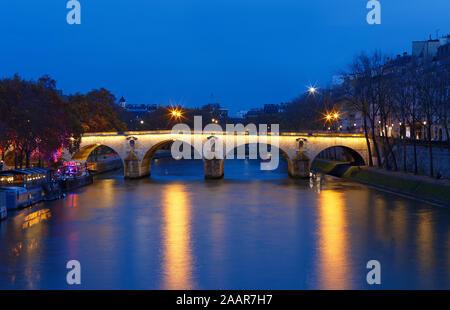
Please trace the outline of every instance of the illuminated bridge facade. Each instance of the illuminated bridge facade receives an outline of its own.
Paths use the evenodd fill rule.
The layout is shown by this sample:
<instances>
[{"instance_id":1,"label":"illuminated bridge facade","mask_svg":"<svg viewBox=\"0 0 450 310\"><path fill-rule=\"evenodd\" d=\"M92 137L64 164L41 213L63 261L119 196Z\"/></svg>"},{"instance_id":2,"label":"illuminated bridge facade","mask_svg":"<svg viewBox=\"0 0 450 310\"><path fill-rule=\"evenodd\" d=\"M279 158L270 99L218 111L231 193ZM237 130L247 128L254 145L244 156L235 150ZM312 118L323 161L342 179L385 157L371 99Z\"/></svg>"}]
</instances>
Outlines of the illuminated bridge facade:
<instances>
[{"instance_id":1,"label":"illuminated bridge facade","mask_svg":"<svg viewBox=\"0 0 450 310\"><path fill-rule=\"evenodd\" d=\"M232 157L226 154L227 146L232 145L236 148L240 146L259 144L271 145L272 149L278 148L288 164L289 177L298 178L308 177L312 161L324 150L334 147L340 147L357 161L367 164L369 160L367 145L364 135L360 134L300 133L282 133L278 136L264 135L253 135L246 133L216 133L212 132L188 133L174 133L170 131L144 131L146 132L96 133L83 134L79 150L73 154L65 154L66 158L85 161L93 150L100 146L106 146L117 152L123 162L125 178L139 178L151 175L151 163L156 151L167 145L177 141L182 141L191 146L197 154L204 154L203 149L206 143L212 143L208 140L215 139L216 149L218 144L222 144L224 152L222 156L213 153L208 156L199 155L204 160L205 178L221 178L224 174L226 158Z\"/></svg>"}]
</instances>

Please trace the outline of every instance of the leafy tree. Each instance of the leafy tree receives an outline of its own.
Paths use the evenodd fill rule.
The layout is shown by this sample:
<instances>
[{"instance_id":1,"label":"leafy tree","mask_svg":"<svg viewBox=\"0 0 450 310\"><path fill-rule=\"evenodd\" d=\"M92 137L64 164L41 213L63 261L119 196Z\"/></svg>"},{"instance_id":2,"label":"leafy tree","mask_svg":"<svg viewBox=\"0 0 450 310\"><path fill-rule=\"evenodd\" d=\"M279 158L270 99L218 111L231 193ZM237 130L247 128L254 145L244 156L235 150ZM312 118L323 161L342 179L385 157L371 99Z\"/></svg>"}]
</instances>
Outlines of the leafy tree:
<instances>
[{"instance_id":1,"label":"leafy tree","mask_svg":"<svg viewBox=\"0 0 450 310\"><path fill-rule=\"evenodd\" d=\"M118 119L118 114L119 107L115 104L116 98L108 90L101 88L101 89L92 91L84 95L79 93L69 96L69 101L72 107L81 123L84 132L125 131L127 128L125 123Z\"/></svg>"}]
</instances>

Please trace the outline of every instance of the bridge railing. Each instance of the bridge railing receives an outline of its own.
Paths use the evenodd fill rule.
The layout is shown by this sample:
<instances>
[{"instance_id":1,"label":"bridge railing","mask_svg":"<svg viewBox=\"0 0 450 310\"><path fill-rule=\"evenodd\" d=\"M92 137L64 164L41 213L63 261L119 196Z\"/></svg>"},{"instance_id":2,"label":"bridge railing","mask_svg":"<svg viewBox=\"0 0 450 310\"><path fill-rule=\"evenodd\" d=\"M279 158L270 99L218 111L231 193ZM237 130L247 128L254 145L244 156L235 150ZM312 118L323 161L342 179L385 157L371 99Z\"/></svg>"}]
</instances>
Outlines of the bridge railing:
<instances>
[{"instance_id":1,"label":"bridge railing","mask_svg":"<svg viewBox=\"0 0 450 310\"><path fill-rule=\"evenodd\" d=\"M331 133L328 131L312 131L300 132L282 131L278 133L281 136L300 136L323 137L353 137L360 138L365 136L361 133ZM84 137L103 136L117 136L124 135L122 136L141 135L176 134L171 130L156 130L152 131L135 131L113 132L99 132L87 133L83 134ZM237 132L232 132L222 131L218 132L212 131L192 131L187 134L213 135L247 135L251 134L247 131ZM269 131L266 135L273 135L276 134ZM181 131L177 133L180 134L184 134Z\"/></svg>"}]
</instances>

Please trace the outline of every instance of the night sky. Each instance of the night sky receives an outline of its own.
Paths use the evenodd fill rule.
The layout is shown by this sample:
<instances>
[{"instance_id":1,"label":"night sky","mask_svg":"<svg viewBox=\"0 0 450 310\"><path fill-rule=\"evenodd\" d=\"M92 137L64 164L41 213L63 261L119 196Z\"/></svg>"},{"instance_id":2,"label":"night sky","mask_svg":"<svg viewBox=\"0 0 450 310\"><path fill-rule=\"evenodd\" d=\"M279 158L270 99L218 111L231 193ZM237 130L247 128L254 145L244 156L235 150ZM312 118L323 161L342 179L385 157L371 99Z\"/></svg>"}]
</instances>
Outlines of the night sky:
<instances>
[{"instance_id":1,"label":"night sky","mask_svg":"<svg viewBox=\"0 0 450 310\"><path fill-rule=\"evenodd\" d=\"M11 77L15 72L28 79L35 79L46 73L57 80L57 87L66 93L83 92L102 87L109 89L119 98L123 95L131 104L180 104L186 107L200 106L209 102L212 92L216 100L232 112L289 100L304 92L309 83L325 86L331 82L331 76L344 69L354 55L363 50L371 51L378 48L389 54L411 53L411 41L428 39L430 33L435 38L437 29L440 35L450 33L450 0L380 0L382 7L382 25L370 25L366 24L366 0L121 0L79 0L82 6L82 25L70 25L66 24L66 0L0 0L0 27L2 31L0 49L0 77Z\"/></svg>"}]
</instances>

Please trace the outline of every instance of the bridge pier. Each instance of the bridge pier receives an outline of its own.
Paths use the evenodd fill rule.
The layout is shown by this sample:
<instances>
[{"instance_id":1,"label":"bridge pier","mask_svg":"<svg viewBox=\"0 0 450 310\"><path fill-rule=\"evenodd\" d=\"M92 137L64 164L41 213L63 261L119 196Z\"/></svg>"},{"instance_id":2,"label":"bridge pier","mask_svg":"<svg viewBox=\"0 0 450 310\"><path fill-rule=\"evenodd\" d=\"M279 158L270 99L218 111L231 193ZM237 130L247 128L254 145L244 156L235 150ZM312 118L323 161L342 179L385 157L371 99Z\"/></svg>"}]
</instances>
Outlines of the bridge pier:
<instances>
[{"instance_id":1,"label":"bridge pier","mask_svg":"<svg viewBox=\"0 0 450 310\"><path fill-rule=\"evenodd\" d=\"M223 160L221 159L214 158L212 159L204 159L204 163L205 179L219 179L223 178L224 174L223 167Z\"/></svg>"},{"instance_id":2,"label":"bridge pier","mask_svg":"<svg viewBox=\"0 0 450 310\"><path fill-rule=\"evenodd\" d=\"M134 152L130 152L130 153L124 160L124 177L127 179L134 179L139 178L150 175L150 171L141 171L140 160Z\"/></svg>"},{"instance_id":3,"label":"bridge pier","mask_svg":"<svg viewBox=\"0 0 450 310\"><path fill-rule=\"evenodd\" d=\"M309 178L310 174L310 160L305 155L301 154L298 154L292 161L292 167L289 172L290 177L295 178Z\"/></svg>"}]
</instances>

